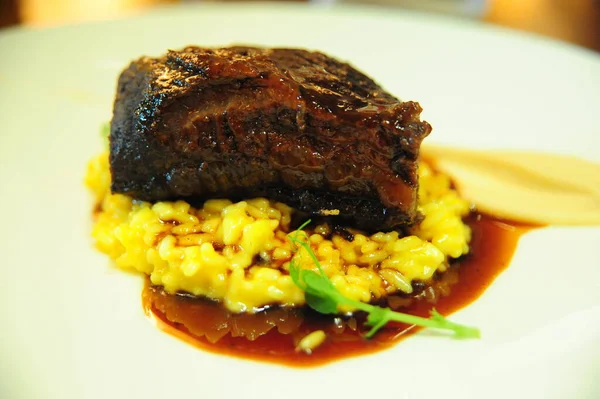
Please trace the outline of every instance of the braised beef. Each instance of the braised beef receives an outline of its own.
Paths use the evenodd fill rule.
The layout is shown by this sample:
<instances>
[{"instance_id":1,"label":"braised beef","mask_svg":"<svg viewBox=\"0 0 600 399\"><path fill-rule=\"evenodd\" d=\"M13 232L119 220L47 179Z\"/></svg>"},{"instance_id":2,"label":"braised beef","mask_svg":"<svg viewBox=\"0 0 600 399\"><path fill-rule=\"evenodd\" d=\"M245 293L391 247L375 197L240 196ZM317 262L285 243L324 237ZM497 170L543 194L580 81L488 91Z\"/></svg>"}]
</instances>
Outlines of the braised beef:
<instances>
[{"instance_id":1,"label":"braised beef","mask_svg":"<svg viewBox=\"0 0 600 399\"><path fill-rule=\"evenodd\" d=\"M357 227L380 230L414 223L417 218L417 159L421 142L431 131L430 125L420 120L421 107L416 102L402 102L386 92L372 80L349 65L321 53L295 49L268 49L245 47L214 49L190 47L156 58L143 57L133 62L120 76L110 135L110 162L112 174L112 191L148 201L183 199L197 202L210 198L236 199L263 196L284 202L309 214L338 214L338 218Z\"/></svg>"}]
</instances>

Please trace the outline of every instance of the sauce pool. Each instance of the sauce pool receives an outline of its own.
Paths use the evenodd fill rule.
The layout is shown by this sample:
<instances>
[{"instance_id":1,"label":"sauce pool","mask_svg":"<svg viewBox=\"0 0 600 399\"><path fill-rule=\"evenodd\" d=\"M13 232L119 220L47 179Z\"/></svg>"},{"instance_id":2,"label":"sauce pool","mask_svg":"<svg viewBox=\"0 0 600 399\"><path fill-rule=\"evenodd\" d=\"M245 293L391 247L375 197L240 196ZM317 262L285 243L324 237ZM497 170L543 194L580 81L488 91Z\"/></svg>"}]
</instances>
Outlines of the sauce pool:
<instances>
[{"instance_id":1,"label":"sauce pool","mask_svg":"<svg viewBox=\"0 0 600 399\"><path fill-rule=\"evenodd\" d=\"M210 352L297 367L317 366L345 358L380 351L394 345L400 340L420 330L418 327L396 323L390 323L369 340L362 337L369 328L362 325L364 320L359 316L348 318L321 315L309 309L272 308L254 315L230 313L216 302L180 295L169 295L147 282L142 295L144 309L154 320L159 328L197 347ZM520 236L534 227L475 213L467 221L473 231L469 255L454 262L451 267L420 294L417 298L390 297L385 305L402 312L427 317L432 308L446 316L466 306L479 297L501 272L507 268L514 253ZM296 350L301 338L316 330L324 330L327 335L327 339L310 354Z\"/></svg>"}]
</instances>

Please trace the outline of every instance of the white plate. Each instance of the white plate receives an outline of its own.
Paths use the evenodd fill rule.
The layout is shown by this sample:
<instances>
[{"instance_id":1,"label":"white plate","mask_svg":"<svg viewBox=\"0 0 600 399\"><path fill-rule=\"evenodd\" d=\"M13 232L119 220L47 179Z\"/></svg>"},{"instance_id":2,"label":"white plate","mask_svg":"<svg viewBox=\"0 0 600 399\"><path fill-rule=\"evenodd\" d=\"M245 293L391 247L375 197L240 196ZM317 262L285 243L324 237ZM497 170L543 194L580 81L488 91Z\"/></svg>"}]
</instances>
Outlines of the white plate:
<instances>
[{"instance_id":1,"label":"white plate","mask_svg":"<svg viewBox=\"0 0 600 399\"><path fill-rule=\"evenodd\" d=\"M456 20L413 13L372 8L329 9L271 4L246 6L204 6L160 10L137 19L40 31L10 30L0 33L0 317L2 321L0 345L0 398L151 398L180 397L223 398L284 397L288 399L338 395L345 398L390 397L597 398L600 394L597 372L600 368L600 228L545 228L524 236L510 267L478 301L452 316L457 321L478 325L484 334L480 341L454 341L421 334L379 354L348 359L320 368L300 370L207 354L155 329L141 312L141 278L111 269L105 257L92 249L89 235L91 199L81 183L87 160L101 149L98 126L110 117L117 74L130 60L143 54L154 55L189 44L210 45L250 43L319 49L352 62L402 98L421 101L425 118L435 126L431 140L480 148L501 147L546 150L600 160L600 56L564 44Z\"/></svg>"}]
</instances>

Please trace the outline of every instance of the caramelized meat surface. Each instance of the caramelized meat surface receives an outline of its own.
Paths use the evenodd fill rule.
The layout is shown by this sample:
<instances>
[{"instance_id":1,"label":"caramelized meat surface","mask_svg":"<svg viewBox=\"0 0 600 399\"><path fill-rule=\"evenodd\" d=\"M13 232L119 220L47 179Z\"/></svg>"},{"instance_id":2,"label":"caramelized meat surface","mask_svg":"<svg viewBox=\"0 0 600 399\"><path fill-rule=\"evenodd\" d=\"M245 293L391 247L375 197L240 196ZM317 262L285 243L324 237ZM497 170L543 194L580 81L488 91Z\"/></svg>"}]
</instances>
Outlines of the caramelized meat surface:
<instances>
[{"instance_id":1,"label":"caramelized meat surface","mask_svg":"<svg viewBox=\"0 0 600 399\"><path fill-rule=\"evenodd\" d=\"M347 223L370 230L388 229L414 223L417 217L417 159L421 142L431 131L430 125L420 120L421 107L416 102L402 102L386 92L372 80L349 65L317 52L294 49L269 49L242 47L215 49L189 47L158 58L144 57L133 62L120 76L110 135L110 158L113 192L128 194L138 199L151 201L181 199L196 202L211 198L238 198L262 196L281 201L310 214L336 214Z\"/></svg>"}]
</instances>

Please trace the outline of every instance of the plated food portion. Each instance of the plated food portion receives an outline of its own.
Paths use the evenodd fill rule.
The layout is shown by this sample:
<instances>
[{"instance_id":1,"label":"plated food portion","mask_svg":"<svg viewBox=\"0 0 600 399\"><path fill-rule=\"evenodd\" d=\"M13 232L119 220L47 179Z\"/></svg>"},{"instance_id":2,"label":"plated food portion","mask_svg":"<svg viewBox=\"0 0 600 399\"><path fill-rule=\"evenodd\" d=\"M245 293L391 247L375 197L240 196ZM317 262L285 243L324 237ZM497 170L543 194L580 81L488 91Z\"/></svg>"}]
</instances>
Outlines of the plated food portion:
<instances>
[{"instance_id":1,"label":"plated food portion","mask_svg":"<svg viewBox=\"0 0 600 399\"><path fill-rule=\"evenodd\" d=\"M420 120L421 107L416 103L399 101L358 70L323 54L295 49L267 49L244 47L213 49L190 47L159 57L137 59L120 75L110 130L110 149L89 162L86 180L98 203L93 234L97 248L111 257L119 268L138 271L150 277L143 303L166 325L200 341L245 356L296 364L319 363L341 346L345 356L376 349L377 334L390 342L407 327L393 322L448 330L465 337L479 336L476 329L454 324L432 309L434 305L451 312L482 291L487 283L473 277L479 285L447 306L438 301L452 293L456 286L470 283L459 280L472 237L472 228L465 222L483 223L454 189L449 178L418 159L421 142L432 131L429 123ZM485 274L491 281L497 270ZM418 316L406 314L401 310L409 309Z\"/></svg>"}]
</instances>

